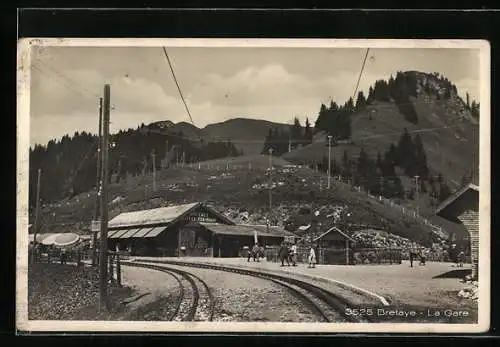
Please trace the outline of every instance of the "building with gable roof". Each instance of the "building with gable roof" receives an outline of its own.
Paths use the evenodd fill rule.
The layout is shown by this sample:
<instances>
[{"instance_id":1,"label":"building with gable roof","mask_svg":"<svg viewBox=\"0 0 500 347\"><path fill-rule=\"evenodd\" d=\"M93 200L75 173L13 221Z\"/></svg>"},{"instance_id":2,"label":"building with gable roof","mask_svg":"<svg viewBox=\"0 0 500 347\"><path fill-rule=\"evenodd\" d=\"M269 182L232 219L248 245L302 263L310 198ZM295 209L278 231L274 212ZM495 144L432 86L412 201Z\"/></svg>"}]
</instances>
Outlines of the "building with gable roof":
<instances>
[{"instance_id":1,"label":"building with gable roof","mask_svg":"<svg viewBox=\"0 0 500 347\"><path fill-rule=\"evenodd\" d=\"M238 257L244 245L251 248L257 238L259 245L279 245L285 237L295 235L279 227L270 227L259 225L238 225L233 221L216 211L213 207L201 202L164 207L154 209L128 212L119 215L108 222L108 248L113 250L118 246L121 250L128 249L132 255L155 256L197 256L220 257Z\"/></svg>"},{"instance_id":2,"label":"building with gable roof","mask_svg":"<svg viewBox=\"0 0 500 347\"><path fill-rule=\"evenodd\" d=\"M468 184L458 190L442 202L436 209L436 214L455 223L463 225L469 233L470 247L472 267L472 277L477 278L478 274L479 244L479 186L472 184Z\"/></svg>"}]
</instances>

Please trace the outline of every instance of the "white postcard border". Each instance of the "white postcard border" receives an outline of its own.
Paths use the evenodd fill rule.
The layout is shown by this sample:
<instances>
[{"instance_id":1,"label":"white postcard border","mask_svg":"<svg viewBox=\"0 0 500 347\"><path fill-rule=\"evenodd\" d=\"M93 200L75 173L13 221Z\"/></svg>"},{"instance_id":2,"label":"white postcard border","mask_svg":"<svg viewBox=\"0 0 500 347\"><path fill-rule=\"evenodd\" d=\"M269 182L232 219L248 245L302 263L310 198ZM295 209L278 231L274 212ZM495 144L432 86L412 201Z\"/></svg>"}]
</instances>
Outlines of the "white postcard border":
<instances>
[{"instance_id":1,"label":"white postcard border","mask_svg":"<svg viewBox=\"0 0 500 347\"><path fill-rule=\"evenodd\" d=\"M356 39L200 39L192 38L146 39L132 38L128 39L52 38L25 38L18 41L17 100L17 177L16 286L16 327L18 331L89 332L184 332L188 333L203 332L236 332L339 333L373 333L380 332L403 333L475 333L488 331L490 323L490 67L490 44L484 40L416 40ZM249 322L242 323L194 322L138 322L94 321L52 321L28 320L27 291L28 250L29 238L27 231L28 227L29 144L30 134L30 91L31 49L36 46L123 47L137 46L144 47L259 47L348 48L405 48L476 49L480 50L480 176L480 207L478 324L395 323L271 323Z\"/></svg>"}]
</instances>

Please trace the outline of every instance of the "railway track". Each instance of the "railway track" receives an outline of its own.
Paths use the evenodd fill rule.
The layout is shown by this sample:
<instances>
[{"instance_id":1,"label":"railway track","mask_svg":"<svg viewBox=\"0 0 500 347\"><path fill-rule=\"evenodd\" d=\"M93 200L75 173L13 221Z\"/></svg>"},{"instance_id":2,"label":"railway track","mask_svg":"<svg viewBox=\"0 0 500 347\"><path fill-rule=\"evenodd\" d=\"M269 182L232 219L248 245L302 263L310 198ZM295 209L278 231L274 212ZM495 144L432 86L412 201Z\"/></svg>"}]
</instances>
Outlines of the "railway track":
<instances>
[{"instance_id":1,"label":"railway track","mask_svg":"<svg viewBox=\"0 0 500 347\"><path fill-rule=\"evenodd\" d=\"M176 271L198 279L207 293L211 293L206 283L196 276L182 270L155 265L153 264L161 264L182 267L190 267L207 269L228 272L265 279L273 282L285 288L294 296L305 304L316 315L324 322L369 322L369 317L361 317L346 314L346 308L354 307L345 299L325 289L311 283L298 279L271 273L266 273L249 269L236 268L218 265L162 260L148 260L146 261L135 261L124 263L124 265L136 265L147 268L172 271ZM213 318L214 308L214 300L212 295L211 300L210 318Z\"/></svg>"},{"instance_id":2,"label":"railway track","mask_svg":"<svg viewBox=\"0 0 500 347\"><path fill-rule=\"evenodd\" d=\"M145 263L141 263L123 262L122 265L127 266L145 268L162 272L170 275L176 280L179 286L179 296L175 308L166 320L171 321L212 321L215 308L215 301L212 293L206 282L197 276L186 271L164 266Z\"/></svg>"}]
</instances>

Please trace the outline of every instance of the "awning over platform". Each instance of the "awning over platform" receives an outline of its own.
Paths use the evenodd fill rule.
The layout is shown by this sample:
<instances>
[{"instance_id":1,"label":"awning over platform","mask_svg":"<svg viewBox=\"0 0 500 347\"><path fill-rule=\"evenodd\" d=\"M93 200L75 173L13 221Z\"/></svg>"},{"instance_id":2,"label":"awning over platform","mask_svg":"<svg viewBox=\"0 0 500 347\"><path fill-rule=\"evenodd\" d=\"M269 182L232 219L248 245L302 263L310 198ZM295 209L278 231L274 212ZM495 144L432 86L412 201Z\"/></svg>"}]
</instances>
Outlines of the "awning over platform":
<instances>
[{"instance_id":1,"label":"awning over platform","mask_svg":"<svg viewBox=\"0 0 500 347\"><path fill-rule=\"evenodd\" d=\"M117 239L140 238L152 238L157 236L167 229L166 225L159 227L154 227L136 228L124 229L112 230L108 231L108 239ZM100 233L98 233L98 240L100 237Z\"/></svg>"}]
</instances>

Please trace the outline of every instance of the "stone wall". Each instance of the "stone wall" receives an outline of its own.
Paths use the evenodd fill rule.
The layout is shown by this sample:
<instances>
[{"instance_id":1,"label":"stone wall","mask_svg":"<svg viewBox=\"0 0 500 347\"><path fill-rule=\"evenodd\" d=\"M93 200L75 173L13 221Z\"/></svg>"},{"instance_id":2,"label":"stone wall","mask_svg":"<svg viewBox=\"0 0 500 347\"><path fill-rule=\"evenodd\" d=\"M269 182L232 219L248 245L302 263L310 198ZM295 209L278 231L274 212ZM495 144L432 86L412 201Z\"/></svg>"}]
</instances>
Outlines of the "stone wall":
<instances>
[{"instance_id":1,"label":"stone wall","mask_svg":"<svg viewBox=\"0 0 500 347\"><path fill-rule=\"evenodd\" d=\"M478 273L478 268L479 246L479 215L478 211L472 210L467 210L458 217L461 222L462 222L469 232L471 245L472 276L476 280Z\"/></svg>"}]
</instances>

